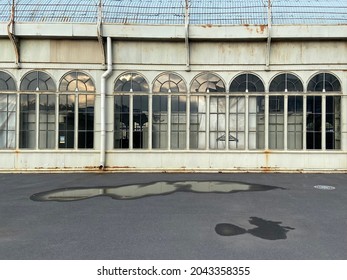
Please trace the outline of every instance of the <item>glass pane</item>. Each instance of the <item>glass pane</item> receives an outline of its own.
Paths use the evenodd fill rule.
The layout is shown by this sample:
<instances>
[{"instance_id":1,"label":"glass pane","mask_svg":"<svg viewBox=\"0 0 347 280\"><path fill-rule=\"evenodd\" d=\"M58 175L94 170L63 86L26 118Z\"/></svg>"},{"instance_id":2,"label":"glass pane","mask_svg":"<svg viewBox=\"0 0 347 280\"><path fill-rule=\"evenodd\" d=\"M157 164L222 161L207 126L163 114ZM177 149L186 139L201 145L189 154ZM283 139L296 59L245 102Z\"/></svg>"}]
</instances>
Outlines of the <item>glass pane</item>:
<instances>
[{"instance_id":1,"label":"glass pane","mask_svg":"<svg viewBox=\"0 0 347 280\"><path fill-rule=\"evenodd\" d=\"M74 140L75 118L75 95L60 95L59 98L59 136L58 138L59 148L70 148L68 149L74 148Z\"/></svg>"},{"instance_id":2,"label":"glass pane","mask_svg":"<svg viewBox=\"0 0 347 280\"><path fill-rule=\"evenodd\" d=\"M15 81L14 80L8 73L1 71L0 72L0 91L15 91L16 89Z\"/></svg>"},{"instance_id":3,"label":"glass pane","mask_svg":"<svg viewBox=\"0 0 347 280\"><path fill-rule=\"evenodd\" d=\"M133 147L134 149L138 148L142 148L144 149L148 148L148 96L134 96L133 101L133 122L134 120L133 129L134 129L133 134Z\"/></svg>"},{"instance_id":4,"label":"glass pane","mask_svg":"<svg viewBox=\"0 0 347 280\"><path fill-rule=\"evenodd\" d=\"M253 96L249 98L249 142L248 144L250 149L264 149L265 145L265 113L264 115L265 100L264 96Z\"/></svg>"},{"instance_id":5,"label":"glass pane","mask_svg":"<svg viewBox=\"0 0 347 280\"><path fill-rule=\"evenodd\" d=\"M288 99L288 142L288 149L292 150L296 150L304 148L303 147L303 97L301 96L289 96Z\"/></svg>"},{"instance_id":6,"label":"glass pane","mask_svg":"<svg viewBox=\"0 0 347 280\"><path fill-rule=\"evenodd\" d=\"M226 92L224 83L219 77L212 73L204 73L206 74L202 74L195 78L195 79L192 84L191 91L192 93L197 92L202 92L200 93L209 92Z\"/></svg>"},{"instance_id":7,"label":"glass pane","mask_svg":"<svg viewBox=\"0 0 347 280\"><path fill-rule=\"evenodd\" d=\"M190 149L205 149L206 147L206 100L205 96L191 96L190 101Z\"/></svg>"},{"instance_id":8,"label":"glass pane","mask_svg":"<svg viewBox=\"0 0 347 280\"><path fill-rule=\"evenodd\" d=\"M341 103L341 97L339 96L327 96L326 99L326 149L340 149L341 147L341 114L340 116L341 107L340 109Z\"/></svg>"},{"instance_id":9,"label":"glass pane","mask_svg":"<svg viewBox=\"0 0 347 280\"><path fill-rule=\"evenodd\" d=\"M307 128L306 126L307 134L306 136L307 140L307 149L320 149L322 148L321 143L321 133L322 109L321 111L322 100L321 96L308 96L307 101L307 113L306 118Z\"/></svg>"}]
</instances>

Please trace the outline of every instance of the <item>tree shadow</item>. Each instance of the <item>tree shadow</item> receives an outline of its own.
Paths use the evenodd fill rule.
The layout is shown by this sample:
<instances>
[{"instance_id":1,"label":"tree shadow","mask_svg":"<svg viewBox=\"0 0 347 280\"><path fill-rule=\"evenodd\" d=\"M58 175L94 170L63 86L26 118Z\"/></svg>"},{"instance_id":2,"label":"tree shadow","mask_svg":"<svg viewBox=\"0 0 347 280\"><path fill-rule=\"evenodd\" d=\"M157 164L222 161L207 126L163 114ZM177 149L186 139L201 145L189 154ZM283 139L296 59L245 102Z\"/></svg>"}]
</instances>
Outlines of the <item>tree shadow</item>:
<instances>
[{"instance_id":1,"label":"tree shadow","mask_svg":"<svg viewBox=\"0 0 347 280\"><path fill-rule=\"evenodd\" d=\"M282 222L266 220L261 218L255 217L249 217L249 223L257 227L252 228L248 230L230 223L225 223L217 224L215 228L216 233L222 236L235 236L245 234L247 233L259 238L267 240L280 240L287 239L287 233L291 230L296 229L288 226L281 226Z\"/></svg>"}]
</instances>

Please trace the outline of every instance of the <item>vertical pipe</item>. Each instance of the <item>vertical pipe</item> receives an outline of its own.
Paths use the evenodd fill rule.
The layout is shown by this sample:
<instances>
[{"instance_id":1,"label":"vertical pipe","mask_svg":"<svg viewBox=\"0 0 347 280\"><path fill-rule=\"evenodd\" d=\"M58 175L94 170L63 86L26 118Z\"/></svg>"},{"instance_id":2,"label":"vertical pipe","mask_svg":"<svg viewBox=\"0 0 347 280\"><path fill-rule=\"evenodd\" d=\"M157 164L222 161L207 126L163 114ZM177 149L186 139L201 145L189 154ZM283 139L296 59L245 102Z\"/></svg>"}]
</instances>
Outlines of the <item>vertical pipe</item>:
<instances>
[{"instance_id":1,"label":"vertical pipe","mask_svg":"<svg viewBox=\"0 0 347 280\"><path fill-rule=\"evenodd\" d=\"M270 64L271 46L271 38L272 20L272 15L271 4L271 0L268 0L268 31L267 46L266 61L266 65L265 70L268 71L270 70Z\"/></svg>"},{"instance_id":2,"label":"vertical pipe","mask_svg":"<svg viewBox=\"0 0 347 280\"><path fill-rule=\"evenodd\" d=\"M186 71L189 72L191 71L190 62L190 52L189 35L189 0L186 0L185 7L185 39L186 57Z\"/></svg>"},{"instance_id":3,"label":"vertical pipe","mask_svg":"<svg viewBox=\"0 0 347 280\"><path fill-rule=\"evenodd\" d=\"M112 41L110 37L107 37L107 69L103 74L101 78L101 82L100 103L100 112L101 116L100 119L100 162L99 169L104 169L105 165L106 151L106 96L106 84L107 78L111 75L112 71L112 60L113 62L112 53Z\"/></svg>"}]
</instances>

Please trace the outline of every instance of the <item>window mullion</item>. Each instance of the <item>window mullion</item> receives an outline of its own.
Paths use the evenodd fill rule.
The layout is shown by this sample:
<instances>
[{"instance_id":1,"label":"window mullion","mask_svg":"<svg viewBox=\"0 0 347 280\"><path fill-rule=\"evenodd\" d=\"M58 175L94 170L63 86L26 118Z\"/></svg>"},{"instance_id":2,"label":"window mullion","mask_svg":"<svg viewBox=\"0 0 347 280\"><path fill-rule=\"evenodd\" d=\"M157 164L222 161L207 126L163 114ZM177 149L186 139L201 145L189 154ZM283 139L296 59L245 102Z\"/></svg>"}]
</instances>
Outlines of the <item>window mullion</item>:
<instances>
[{"instance_id":1,"label":"window mullion","mask_svg":"<svg viewBox=\"0 0 347 280\"><path fill-rule=\"evenodd\" d=\"M169 94L167 100L168 104L167 102L167 149L170 150L171 150L171 112L172 114L171 109L171 94Z\"/></svg>"},{"instance_id":2,"label":"window mullion","mask_svg":"<svg viewBox=\"0 0 347 280\"><path fill-rule=\"evenodd\" d=\"M322 98L322 102L321 106L322 110L321 123L322 129L321 127L322 139L322 150L326 150L326 95L323 95Z\"/></svg>"},{"instance_id":3,"label":"window mullion","mask_svg":"<svg viewBox=\"0 0 347 280\"><path fill-rule=\"evenodd\" d=\"M268 150L269 148L269 96L267 93L265 96L265 118L264 122L265 128L265 150Z\"/></svg>"},{"instance_id":4,"label":"window mullion","mask_svg":"<svg viewBox=\"0 0 347 280\"><path fill-rule=\"evenodd\" d=\"M284 150L287 150L288 142L288 95L285 95L284 98L284 133Z\"/></svg>"},{"instance_id":5,"label":"window mullion","mask_svg":"<svg viewBox=\"0 0 347 280\"><path fill-rule=\"evenodd\" d=\"M79 96L76 92L75 97L74 120L74 149L78 149L78 141L79 123L78 124L79 117Z\"/></svg>"},{"instance_id":6,"label":"window mullion","mask_svg":"<svg viewBox=\"0 0 347 280\"><path fill-rule=\"evenodd\" d=\"M190 95L186 95L186 150L189 150L190 148Z\"/></svg>"},{"instance_id":7,"label":"window mullion","mask_svg":"<svg viewBox=\"0 0 347 280\"><path fill-rule=\"evenodd\" d=\"M229 95L226 96L225 113L225 150L229 150L229 124L230 110L229 106L230 100Z\"/></svg>"},{"instance_id":8,"label":"window mullion","mask_svg":"<svg viewBox=\"0 0 347 280\"><path fill-rule=\"evenodd\" d=\"M149 94L148 99L148 133L148 149L151 150L152 148L152 134L153 116L153 103L152 105L153 99L153 95L151 94Z\"/></svg>"},{"instance_id":9,"label":"window mullion","mask_svg":"<svg viewBox=\"0 0 347 280\"><path fill-rule=\"evenodd\" d=\"M134 96L131 94L129 97L129 133L129 149L132 150L133 148L133 136L134 128L133 115L134 111L133 108L134 108L133 104Z\"/></svg>"},{"instance_id":10,"label":"window mullion","mask_svg":"<svg viewBox=\"0 0 347 280\"><path fill-rule=\"evenodd\" d=\"M36 128L35 135L35 148L36 150L39 149L39 140L40 124L39 120L40 120L39 116L40 112L40 101L39 99L40 95L36 93L35 96L36 104L35 102L36 107L35 108L36 112L35 117L36 117L36 121L35 128Z\"/></svg>"},{"instance_id":11,"label":"window mullion","mask_svg":"<svg viewBox=\"0 0 347 280\"><path fill-rule=\"evenodd\" d=\"M303 150L307 150L307 95L304 95L303 98Z\"/></svg>"},{"instance_id":12,"label":"window mullion","mask_svg":"<svg viewBox=\"0 0 347 280\"><path fill-rule=\"evenodd\" d=\"M16 122L15 133L16 137L15 142L15 149L18 150L19 148L20 129L20 94L17 94L16 97L17 102L16 105Z\"/></svg>"},{"instance_id":13,"label":"window mullion","mask_svg":"<svg viewBox=\"0 0 347 280\"><path fill-rule=\"evenodd\" d=\"M206 128L206 144L205 149L208 150L210 149L210 140L209 142L210 136L210 97L208 93L206 95L206 124L205 122Z\"/></svg>"},{"instance_id":14,"label":"window mullion","mask_svg":"<svg viewBox=\"0 0 347 280\"><path fill-rule=\"evenodd\" d=\"M59 143L59 94L56 94L55 97L56 102L55 107L55 148L53 148L57 150L59 146L58 147Z\"/></svg>"},{"instance_id":15,"label":"window mullion","mask_svg":"<svg viewBox=\"0 0 347 280\"><path fill-rule=\"evenodd\" d=\"M249 150L249 142L248 144L249 138L249 95L245 95L245 127L245 150Z\"/></svg>"}]
</instances>

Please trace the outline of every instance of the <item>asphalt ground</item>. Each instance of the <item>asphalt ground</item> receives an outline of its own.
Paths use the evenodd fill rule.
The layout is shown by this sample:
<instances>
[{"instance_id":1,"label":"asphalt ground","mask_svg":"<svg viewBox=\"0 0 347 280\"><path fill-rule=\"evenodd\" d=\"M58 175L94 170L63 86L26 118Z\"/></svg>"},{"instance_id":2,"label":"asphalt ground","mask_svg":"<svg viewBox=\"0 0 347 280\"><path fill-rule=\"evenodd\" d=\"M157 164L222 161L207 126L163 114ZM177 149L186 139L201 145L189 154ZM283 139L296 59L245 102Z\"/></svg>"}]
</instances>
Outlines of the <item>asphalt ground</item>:
<instances>
[{"instance_id":1,"label":"asphalt ground","mask_svg":"<svg viewBox=\"0 0 347 280\"><path fill-rule=\"evenodd\" d=\"M214 259L263 260L317 260L321 259L328 260L347 259L347 174L223 174L107 173L85 173L63 174L0 174L0 259L5 260L75 260L104 260L111 259L134 260L151 259L160 260L164 259L199 260ZM47 198L48 191L65 188L65 196L70 189L91 194L89 198L69 201L39 201L40 194L45 193ZM206 185L219 185L234 186L236 191L221 193L212 188L212 192L206 191ZM95 195L95 191L102 187L118 194L112 197L105 195ZM168 182L163 185L168 187L161 187L157 182ZM141 190L140 195L133 191L137 189ZM150 187L157 185L154 192ZM319 190L314 186L324 186ZM326 189L328 185L335 189Z\"/></svg>"}]
</instances>

